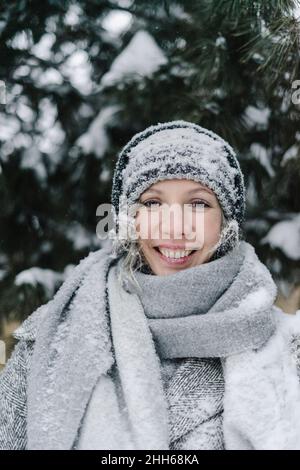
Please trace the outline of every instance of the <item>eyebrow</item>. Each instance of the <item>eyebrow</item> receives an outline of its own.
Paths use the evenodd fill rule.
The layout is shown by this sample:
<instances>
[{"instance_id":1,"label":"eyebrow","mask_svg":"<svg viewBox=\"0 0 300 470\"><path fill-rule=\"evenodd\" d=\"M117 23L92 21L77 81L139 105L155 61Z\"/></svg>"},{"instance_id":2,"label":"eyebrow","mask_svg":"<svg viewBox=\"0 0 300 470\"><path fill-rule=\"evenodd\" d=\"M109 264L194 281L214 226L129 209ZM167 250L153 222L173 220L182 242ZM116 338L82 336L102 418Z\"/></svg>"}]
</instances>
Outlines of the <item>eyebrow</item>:
<instances>
[{"instance_id":1,"label":"eyebrow","mask_svg":"<svg viewBox=\"0 0 300 470\"><path fill-rule=\"evenodd\" d=\"M213 191L208 188L200 187L198 188L193 189L189 191L188 190L188 194L192 194L200 191L204 191L210 194L213 194ZM164 192L158 189L150 189L146 191L144 192L147 193L156 193L160 194Z\"/></svg>"}]
</instances>

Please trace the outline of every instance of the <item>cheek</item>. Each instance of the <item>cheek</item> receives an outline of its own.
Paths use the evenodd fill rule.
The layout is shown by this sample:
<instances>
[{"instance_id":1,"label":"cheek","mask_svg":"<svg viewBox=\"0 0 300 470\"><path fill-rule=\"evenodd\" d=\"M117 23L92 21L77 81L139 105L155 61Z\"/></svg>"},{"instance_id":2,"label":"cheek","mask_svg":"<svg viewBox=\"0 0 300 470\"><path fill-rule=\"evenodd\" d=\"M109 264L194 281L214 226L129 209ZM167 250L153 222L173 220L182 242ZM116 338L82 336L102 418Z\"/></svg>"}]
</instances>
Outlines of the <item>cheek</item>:
<instances>
[{"instance_id":1,"label":"cheek","mask_svg":"<svg viewBox=\"0 0 300 470\"><path fill-rule=\"evenodd\" d=\"M135 226L138 238L142 240L146 244L153 240L158 238L159 226L160 217L158 212L149 212L146 210L140 210L137 214L135 220Z\"/></svg>"},{"instance_id":2,"label":"cheek","mask_svg":"<svg viewBox=\"0 0 300 470\"><path fill-rule=\"evenodd\" d=\"M148 214L144 211L139 211L136 216L135 221L135 226L138 239L141 239L147 241L149 233Z\"/></svg>"},{"instance_id":3,"label":"cheek","mask_svg":"<svg viewBox=\"0 0 300 470\"><path fill-rule=\"evenodd\" d=\"M220 211L213 211L213 210L207 212L204 217L204 237L206 242L216 243L218 240L220 235L221 229L222 218L221 213Z\"/></svg>"}]
</instances>

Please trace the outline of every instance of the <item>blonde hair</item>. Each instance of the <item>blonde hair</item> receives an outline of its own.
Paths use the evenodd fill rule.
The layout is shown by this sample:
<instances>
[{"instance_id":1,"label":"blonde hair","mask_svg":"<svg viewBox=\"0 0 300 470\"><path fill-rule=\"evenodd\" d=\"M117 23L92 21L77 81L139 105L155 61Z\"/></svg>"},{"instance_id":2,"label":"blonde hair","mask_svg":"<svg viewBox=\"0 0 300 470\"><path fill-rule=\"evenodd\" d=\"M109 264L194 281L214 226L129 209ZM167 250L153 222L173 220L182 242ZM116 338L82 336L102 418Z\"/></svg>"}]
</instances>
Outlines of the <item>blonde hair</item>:
<instances>
[{"instance_id":1,"label":"blonde hair","mask_svg":"<svg viewBox=\"0 0 300 470\"><path fill-rule=\"evenodd\" d=\"M134 218L136 211L140 205L140 203L136 203L129 208L129 217L125 218L119 217L119 220L126 224L126 230L129 226L129 237L121 238L115 234L112 244L112 255L116 258L123 256L122 265L118 275L118 281L122 284L124 280L129 280L135 283L139 289L139 285L134 273L145 265L150 268L142 250L139 240L135 237L131 236L134 231ZM227 220L221 207L222 218L220 235L218 241L209 251L211 261L216 256L224 254L229 250L236 246L240 239L240 231L239 226L236 220ZM222 247L224 251L222 254Z\"/></svg>"}]
</instances>

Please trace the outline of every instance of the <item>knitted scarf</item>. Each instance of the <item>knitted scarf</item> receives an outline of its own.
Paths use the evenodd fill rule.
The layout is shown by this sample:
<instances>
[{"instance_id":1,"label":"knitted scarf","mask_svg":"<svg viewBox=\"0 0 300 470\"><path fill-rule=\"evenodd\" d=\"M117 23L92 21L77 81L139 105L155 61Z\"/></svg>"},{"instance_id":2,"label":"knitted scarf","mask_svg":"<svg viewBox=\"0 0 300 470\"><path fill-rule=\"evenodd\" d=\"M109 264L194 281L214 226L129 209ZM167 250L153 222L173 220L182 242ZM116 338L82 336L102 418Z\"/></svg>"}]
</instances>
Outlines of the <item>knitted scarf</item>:
<instances>
[{"instance_id":1,"label":"knitted scarf","mask_svg":"<svg viewBox=\"0 0 300 470\"><path fill-rule=\"evenodd\" d=\"M207 427L216 414L216 398L213 394L218 376L214 373L206 374L205 364L214 358L188 358L172 377L170 391L172 422L168 441L166 423L156 358L141 303L136 296L121 290L112 277L110 287L116 287L113 305L113 313L108 309L106 282L114 258L109 247L92 252L78 264L51 301L41 306L26 319L13 335L20 340L20 347L7 366L5 377L10 379L11 391L7 409L4 418L18 424L12 438L19 442L18 435L22 434L22 427L26 425L27 449L75 449L81 423L87 421L89 404L96 405L95 431L105 445L94 448L114 449L123 448L165 449L170 444L170 448L193 449L210 448L206 445L200 446L199 426L206 419ZM248 244L242 268L227 290L216 303L221 302L226 294L229 306L235 302L228 293L248 265L246 297L240 302L241 310L248 316L250 311L259 318L258 311L264 318L271 309L270 324L276 323L275 331L262 347L257 349L250 347L244 352L221 358L225 384L223 420L225 449L243 450L278 449L283 450L300 449L300 391L298 373L299 364L300 318L286 315L272 304L276 295L276 287L267 269L258 259L252 246ZM118 419L121 413L126 416L133 439L122 428ZM210 407L202 408L202 398L210 394ZM93 401L95 389L103 391L97 395L100 401ZM26 412L23 416L23 399L26 392ZM123 364L128 367L126 375L121 370ZM202 320L212 314L198 315ZM115 318L114 325L110 325L110 317ZM129 399L131 392L138 400ZM252 323L248 335L253 336ZM161 433L158 428L157 421L161 423ZM148 369L148 358L153 368ZM219 311L220 316L229 311ZM112 352L111 332L114 345ZM117 385L123 381L121 390ZM157 384L158 395L154 393ZM1 385L8 386L4 380Z\"/></svg>"},{"instance_id":2,"label":"knitted scarf","mask_svg":"<svg viewBox=\"0 0 300 470\"><path fill-rule=\"evenodd\" d=\"M100 377L89 404L81 430L77 449L168 449L170 433L168 407L162 384L158 358L204 358L221 357L257 348L264 344L274 332L275 323L270 311L276 295L276 287L267 269L259 262L252 246L245 242L241 242L236 248L220 259L166 276L154 276L140 272L135 273L141 289L128 279L121 285L117 277L122 264L122 259L109 269L108 288L112 338L116 363L109 377ZM213 365L206 369L209 378ZM105 412L100 405L105 402Z\"/></svg>"},{"instance_id":3,"label":"knitted scarf","mask_svg":"<svg viewBox=\"0 0 300 470\"><path fill-rule=\"evenodd\" d=\"M159 356L163 358L198 357L220 357L238 353L264 344L274 331L274 322L270 313L270 307L276 296L276 288L266 268L260 263L251 245L243 241L238 246L219 259L165 276L157 276L137 271L135 275L139 285L125 278L124 285L128 292L137 294L142 303L149 326L158 348ZM265 308L262 312L259 300L260 295L266 296ZM256 308L255 299L260 308Z\"/></svg>"}]
</instances>

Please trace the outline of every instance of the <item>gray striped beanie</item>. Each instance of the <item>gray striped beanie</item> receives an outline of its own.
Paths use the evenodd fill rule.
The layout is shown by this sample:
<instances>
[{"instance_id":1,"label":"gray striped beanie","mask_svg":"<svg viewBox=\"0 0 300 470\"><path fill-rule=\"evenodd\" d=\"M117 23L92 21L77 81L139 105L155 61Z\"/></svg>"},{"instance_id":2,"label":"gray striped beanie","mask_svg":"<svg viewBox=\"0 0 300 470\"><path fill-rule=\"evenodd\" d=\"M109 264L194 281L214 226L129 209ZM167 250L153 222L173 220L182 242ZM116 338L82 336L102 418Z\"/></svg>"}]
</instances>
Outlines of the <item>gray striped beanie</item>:
<instances>
[{"instance_id":1,"label":"gray striped beanie","mask_svg":"<svg viewBox=\"0 0 300 470\"><path fill-rule=\"evenodd\" d=\"M225 217L230 221L235 220L240 228L244 220L245 208L245 193L244 178L236 155L232 147L219 136L211 131L193 123L181 120L176 120L150 126L143 131L135 134L122 150L119 155L114 172L111 199L115 215L117 227L121 198L129 206L138 201L141 194L149 187L156 182L167 179L192 179L206 185L213 190L223 210Z\"/></svg>"}]
</instances>

